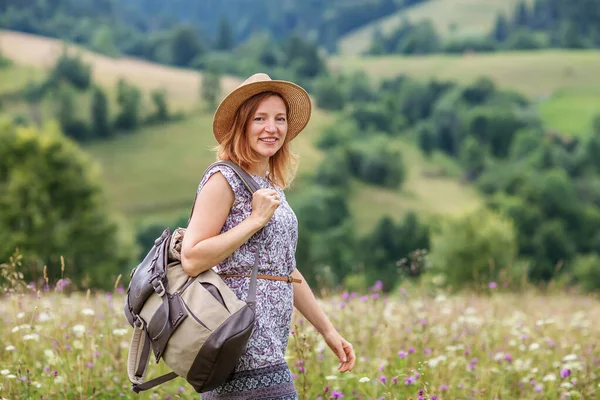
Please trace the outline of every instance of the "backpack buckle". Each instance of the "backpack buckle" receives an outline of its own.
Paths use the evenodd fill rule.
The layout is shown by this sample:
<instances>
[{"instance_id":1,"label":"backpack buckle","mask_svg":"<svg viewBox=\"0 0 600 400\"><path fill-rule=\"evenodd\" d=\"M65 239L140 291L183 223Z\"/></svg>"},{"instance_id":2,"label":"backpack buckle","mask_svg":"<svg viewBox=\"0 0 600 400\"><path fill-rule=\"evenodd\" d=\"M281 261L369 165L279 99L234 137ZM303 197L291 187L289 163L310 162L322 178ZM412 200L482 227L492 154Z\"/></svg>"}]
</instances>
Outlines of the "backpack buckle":
<instances>
[{"instance_id":1,"label":"backpack buckle","mask_svg":"<svg viewBox=\"0 0 600 400\"><path fill-rule=\"evenodd\" d=\"M133 324L134 328L136 328L140 330L144 330L145 328L145 321L142 319L141 319L139 315L136 315Z\"/></svg>"},{"instance_id":2,"label":"backpack buckle","mask_svg":"<svg viewBox=\"0 0 600 400\"><path fill-rule=\"evenodd\" d=\"M162 280L155 280L152 282L155 292L161 297L163 297L165 295L166 291L164 286ZM158 285L155 285L155 282L158 282Z\"/></svg>"}]
</instances>

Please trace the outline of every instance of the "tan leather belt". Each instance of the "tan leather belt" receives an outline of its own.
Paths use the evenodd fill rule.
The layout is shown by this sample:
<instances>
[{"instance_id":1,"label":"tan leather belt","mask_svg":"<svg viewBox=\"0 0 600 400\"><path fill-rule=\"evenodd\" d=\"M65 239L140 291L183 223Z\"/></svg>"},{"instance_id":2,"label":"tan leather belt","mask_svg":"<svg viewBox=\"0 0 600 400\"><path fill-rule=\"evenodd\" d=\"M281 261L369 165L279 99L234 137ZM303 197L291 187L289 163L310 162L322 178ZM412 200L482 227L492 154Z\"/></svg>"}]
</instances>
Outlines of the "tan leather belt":
<instances>
[{"instance_id":1,"label":"tan leather belt","mask_svg":"<svg viewBox=\"0 0 600 400\"><path fill-rule=\"evenodd\" d=\"M285 281L289 283L299 283L297 284L303 283L301 279L294 278L290 276L286 277L282 276L276 276L264 275L258 274L257 277L258 279L262 279L280 281ZM224 277L249 277L252 275L248 274L219 274L219 276Z\"/></svg>"}]
</instances>

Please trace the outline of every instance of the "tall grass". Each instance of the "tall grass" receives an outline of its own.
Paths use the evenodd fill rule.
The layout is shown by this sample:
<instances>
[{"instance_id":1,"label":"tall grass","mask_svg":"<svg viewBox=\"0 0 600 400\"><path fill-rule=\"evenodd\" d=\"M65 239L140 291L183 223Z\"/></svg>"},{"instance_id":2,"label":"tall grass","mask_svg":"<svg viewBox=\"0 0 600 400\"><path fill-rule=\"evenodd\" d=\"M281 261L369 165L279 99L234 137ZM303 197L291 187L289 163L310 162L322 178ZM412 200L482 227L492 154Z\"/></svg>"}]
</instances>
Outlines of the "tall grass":
<instances>
[{"instance_id":1,"label":"tall grass","mask_svg":"<svg viewBox=\"0 0 600 400\"><path fill-rule=\"evenodd\" d=\"M342 375L337 372L337 361L313 327L298 313L294 314L286 359L293 375L300 399L519 399L600 398L600 350L596 342L600 332L600 303L596 298L553 290L544 292L531 288L519 293L512 291L509 283L491 282L477 293L450 294L429 282L411 285L407 284L388 294L381 293L378 283L363 293L341 291L320 299L320 304L343 335L353 343L358 359L353 371ZM117 398L186 399L199 397L182 378L139 395L132 394L126 372L126 359L132 330L122 314L124 288L117 283L113 292L71 292L68 280L53 283L43 280L19 292L5 289L0 302L0 399L112 399ZM149 378L168 372L167 368L162 362L157 366L151 364Z\"/></svg>"}]
</instances>

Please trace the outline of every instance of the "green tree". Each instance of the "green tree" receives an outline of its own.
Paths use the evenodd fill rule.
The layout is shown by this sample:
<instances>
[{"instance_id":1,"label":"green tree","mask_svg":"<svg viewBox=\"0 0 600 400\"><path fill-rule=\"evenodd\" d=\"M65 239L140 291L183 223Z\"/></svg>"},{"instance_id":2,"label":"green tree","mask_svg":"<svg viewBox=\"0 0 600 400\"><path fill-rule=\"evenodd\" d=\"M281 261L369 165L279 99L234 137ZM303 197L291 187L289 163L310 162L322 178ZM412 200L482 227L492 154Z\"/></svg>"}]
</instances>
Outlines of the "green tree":
<instances>
[{"instance_id":1,"label":"green tree","mask_svg":"<svg viewBox=\"0 0 600 400\"><path fill-rule=\"evenodd\" d=\"M167 100L167 94L166 90L162 89L158 89L151 92L151 97L155 107L155 111L152 118L157 121L165 121L169 120L170 116Z\"/></svg>"},{"instance_id":2,"label":"green tree","mask_svg":"<svg viewBox=\"0 0 600 400\"><path fill-rule=\"evenodd\" d=\"M192 61L204 53L205 49L195 30L190 26L184 25L176 28L173 32L170 45L171 55L171 62L178 66L187 66L191 65Z\"/></svg>"},{"instance_id":3,"label":"green tree","mask_svg":"<svg viewBox=\"0 0 600 400\"><path fill-rule=\"evenodd\" d=\"M201 99L205 102L207 110L210 112L216 110L221 93L221 73L215 66L210 66L202 73L200 91Z\"/></svg>"},{"instance_id":4,"label":"green tree","mask_svg":"<svg viewBox=\"0 0 600 400\"><path fill-rule=\"evenodd\" d=\"M417 130L417 138L419 147L428 158L431 156L436 147L436 138L434 128L432 124L428 121L422 123L418 125Z\"/></svg>"},{"instance_id":5,"label":"green tree","mask_svg":"<svg viewBox=\"0 0 600 400\"><path fill-rule=\"evenodd\" d=\"M117 102L120 108L115 120L115 127L118 129L129 130L133 130L137 128L140 122L140 116L141 94L140 90L136 87L127 83L122 77L117 84Z\"/></svg>"},{"instance_id":6,"label":"green tree","mask_svg":"<svg viewBox=\"0 0 600 400\"><path fill-rule=\"evenodd\" d=\"M117 57L120 53L115 44L114 40L114 32L112 28L106 25L103 25L95 29L91 41L91 48L103 54L107 55L111 57Z\"/></svg>"},{"instance_id":7,"label":"green tree","mask_svg":"<svg viewBox=\"0 0 600 400\"><path fill-rule=\"evenodd\" d=\"M0 130L0 260L7 260L17 247L26 258L24 263L26 279L41 279L44 265L48 266L48 276L54 282L61 277L61 267L60 256L64 257L66 267L64 277L73 280L80 288L92 287L111 288L119 274L128 270L134 253L133 235L123 229L119 222L107 212L96 168L89 157L81 151L75 143L61 135L56 127L47 127L41 132L33 128L16 128L9 123L2 123Z\"/></svg>"},{"instance_id":8,"label":"green tree","mask_svg":"<svg viewBox=\"0 0 600 400\"><path fill-rule=\"evenodd\" d=\"M58 121L63 132L68 136L79 141L83 141L89 138L90 131L89 128L85 122L77 117L76 108L76 95L75 91L71 86L61 85L57 92L57 98L56 105L57 109L56 114Z\"/></svg>"},{"instance_id":9,"label":"green tree","mask_svg":"<svg viewBox=\"0 0 600 400\"><path fill-rule=\"evenodd\" d=\"M505 13L499 13L496 18L495 24L492 36L496 41L501 42L505 41L509 35L509 25Z\"/></svg>"},{"instance_id":10,"label":"green tree","mask_svg":"<svg viewBox=\"0 0 600 400\"><path fill-rule=\"evenodd\" d=\"M71 56L65 49L57 61L52 71L50 78L53 81L58 84L62 81L68 82L75 87L81 90L88 89L92 81L91 74L91 66L85 63L80 56Z\"/></svg>"},{"instance_id":11,"label":"green tree","mask_svg":"<svg viewBox=\"0 0 600 400\"><path fill-rule=\"evenodd\" d=\"M112 128L110 123L110 119L107 96L102 88L98 86L94 86L92 93L91 114L91 124L92 122L91 130L94 136L98 138L104 138L109 137L112 133Z\"/></svg>"},{"instance_id":12,"label":"green tree","mask_svg":"<svg viewBox=\"0 0 600 400\"><path fill-rule=\"evenodd\" d=\"M388 137L379 135L367 141L359 141L352 143L349 149L349 162L350 168L355 177L372 184L394 189L399 188L403 183L406 176L406 170L403 159L402 153L397 149L390 145Z\"/></svg>"},{"instance_id":13,"label":"green tree","mask_svg":"<svg viewBox=\"0 0 600 400\"><path fill-rule=\"evenodd\" d=\"M472 136L468 136L462 143L459 157L465 171L466 177L468 180L472 180L476 179L485 167L486 151L485 147L480 145Z\"/></svg>"},{"instance_id":14,"label":"green tree","mask_svg":"<svg viewBox=\"0 0 600 400\"><path fill-rule=\"evenodd\" d=\"M338 148L328 153L328 156L323 159L317 168L314 178L314 182L323 186L347 190L352 176L350 169L348 153L342 148Z\"/></svg>"},{"instance_id":15,"label":"green tree","mask_svg":"<svg viewBox=\"0 0 600 400\"><path fill-rule=\"evenodd\" d=\"M330 77L323 76L316 79L313 84L313 91L317 106L325 110L331 110L335 111L343 109L346 101L346 98L343 90L340 86L339 80L333 79Z\"/></svg>"},{"instance_id":16,"label":"green tree","mask_svg":"<svg viewBox=\"0 0 600 400\"><path fill-rule=\"evenodd\" d=\"M229 21L226 17L222 17L219 21L216 43L215 44L215 49L221 51L227 51L232 50L235 44L233 30Z\"/></svg>"},{"instance_id":17,"label":"green tree","mask_svg":"<svg viewBox=\"0 0 600 400\"><path fill-rule=\"evenodd\" d=\"M496 279L501 269L510 269L516 260L517 252L517 246L516 233L512 221L494 212L482 208L441 221L439 228L431 234L431 246L429 258L433 269L444 274L452 287L457 288Z\"/></svg>"}]
</instances>

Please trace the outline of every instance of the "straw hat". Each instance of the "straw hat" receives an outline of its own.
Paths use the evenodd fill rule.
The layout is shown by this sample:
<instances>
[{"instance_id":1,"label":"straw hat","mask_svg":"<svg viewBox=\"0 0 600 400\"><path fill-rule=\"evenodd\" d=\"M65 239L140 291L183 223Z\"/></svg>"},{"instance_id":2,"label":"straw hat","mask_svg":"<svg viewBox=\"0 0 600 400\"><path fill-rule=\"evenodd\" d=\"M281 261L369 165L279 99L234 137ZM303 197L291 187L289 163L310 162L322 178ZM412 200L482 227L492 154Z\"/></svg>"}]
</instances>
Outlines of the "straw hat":
<instances>
[{"instance_id":1,"label":"straw hat","mask_svg":"<svg viewBox=\"0 0 600 400\"><path fill-rule=\"evenodd\" d=\"M291 82L278 80L273 80L266 74L262 73L258 73L251 76L238 87L224 98L215 112L213 123L213 133L218 143L221 143L222 139L231 128L233 124L237 110L246 100L259 93L267 91L272 91L278 93L285 99L289 106L288 115L288 122L287 141L291 140L301 132L309 121L311 114L311 101L307 92L299 86Z\"/></svg>"}]
</instances>

